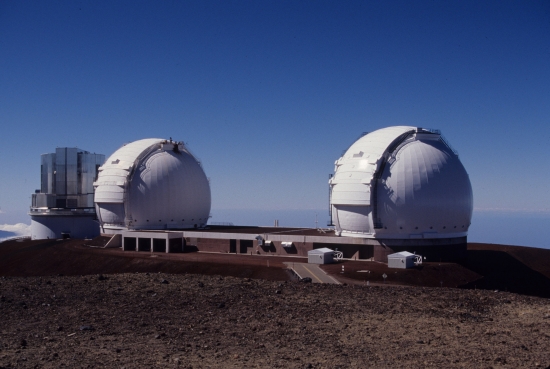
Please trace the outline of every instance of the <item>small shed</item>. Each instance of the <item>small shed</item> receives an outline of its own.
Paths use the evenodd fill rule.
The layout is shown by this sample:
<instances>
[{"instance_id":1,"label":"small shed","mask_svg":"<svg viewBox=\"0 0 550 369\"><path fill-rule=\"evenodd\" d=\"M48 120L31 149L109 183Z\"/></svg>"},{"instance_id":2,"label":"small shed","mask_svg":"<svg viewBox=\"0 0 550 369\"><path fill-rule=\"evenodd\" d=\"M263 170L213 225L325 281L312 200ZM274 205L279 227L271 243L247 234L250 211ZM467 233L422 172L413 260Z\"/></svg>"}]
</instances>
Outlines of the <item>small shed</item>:
<instances>
[{"instance_id":1,"label":"small shed","mask_svg":"<svg viewBox=\"0 0 550 369\"><path fill-rule=\"evenodd\" d=\"M316 249L308 251L308 263L317 264L326 264L333 263L334 261L334 251L328 248L318 248L320 249Z\"/></svg>"},{"instance_id":2,"label":"small shed","mask_svg":"<svg viewBox=\"0 0 550 369\"><path fill-rule=\"evenodd\" d=\"M417 255L411 253L406 251L400 252L388 255L388 268L398 268L405 269L410 268L415 266L415 260Z\"/></svg>"}]
</instances>

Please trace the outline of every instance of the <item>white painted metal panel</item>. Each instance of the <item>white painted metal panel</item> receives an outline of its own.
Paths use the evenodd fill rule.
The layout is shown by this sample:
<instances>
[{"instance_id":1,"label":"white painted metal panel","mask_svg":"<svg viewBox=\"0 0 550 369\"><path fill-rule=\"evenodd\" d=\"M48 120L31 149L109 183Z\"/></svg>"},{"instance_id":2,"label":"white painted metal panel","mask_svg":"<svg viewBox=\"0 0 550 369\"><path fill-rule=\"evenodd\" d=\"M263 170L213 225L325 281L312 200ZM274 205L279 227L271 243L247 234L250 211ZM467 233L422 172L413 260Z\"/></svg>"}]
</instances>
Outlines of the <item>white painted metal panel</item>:
<instances>
[{"instance_id":1,"label":"white painted metal panel","mask_svg":"<svg viewBox=\"0 0 550 369\"><path fill-rule=\"evenodd\" d=\"M71 238L90 239L98 236L100 232L98 224L93 214L89 216L75 216L67 215L65 216L31 215L31 239L59 239L63 238L64 234Z\"/></svg>"},{"instance_id":2,"label":"white painted metal panel","mask_svg":"<svg viewBox=\"0 0 550 369\"><path fill-rule=\"evenodd\" d=\"M423 233L423 238L431 238L446 237L450 233L462 233L467 231L471 220L473 205L472 191L468 175L456 155L441 141L428 140L424 141L415 140L408 143L402 147L391 167L386 167L382 177L385 183L384 190L378 192L379 216L384 226L379 233Z\"/></svg>"},{"instance_id":3,"label":"white painted metal panel","mask_svg":"<svg viewBox=\"0 0 550 369\"><path fill-rule=\"evenodd\" d=\"M133 226L137 228L165 228L167 223L178 224L183 228L191 228L196 226L201 226L207 222L210 209L210 191L208 181L202 169L194 158L185 152L177 154L171 151L163 151L154 154L141 164L134 174L129 191L128 219L132 218Z\"/></svg>"},{"instance_id":4,"label":"white painted metal panel","mask_svg":"<svg viewBox=\"0 0 550 369\"><path fill-rule=\"evenodd\" d=\"M340 183L333 186L332 200L332 204L337 205L370 205L370 186L360 183Z\"/></svg>"},{"instance_id":5,"label":"white painted metal panel","mask_svg":"<svg viewBox=\"0 0 550 369\"><path fill-rule=\"evenodd\" d=\"M404 269L414 267L416 255L406 251L402 251L404 252L400 252L388 255L388 268L395 268Z\"/></svg>"},{"instance_id":6,"label":"white painted metal panel","mask_svg":"<svg viewBox=\"0 0 550 369\"><path fill-rule=\"evenodd\" d=\"M55 153L51 153L47 154L41 154L41 192L47 194L55 194Z\"/></svg>"},{"instance_id":7,"label":"white painted metal panel","mask_svg":"<svg viewBox=\"0 0 550 369\"><path fill-rule=\"evenodd\" d=\"M373 231L371 217L370 217L372 209L370 206L359 206L339 205L335 205L335 223L340 226L340 229L336 228L341 232L345 232L348 235L354 236L363 235L372 235Z\"/></svg>"},{"instance_id":8,"label":"white painted metal panel","mask_svg":"<svg viewBox=\"0 0 550 369\"><path fill-rule=\"evenodd\" d=\"M123 186L119 186L115 184L111 185L112 184L104 184L97 187L95 193L95 203L120 203L124 202L124 196L125 192Z\"/></svg>"},{"instance_id":9,"label":"white painted metal panel","mask_svg":"<svg viewBox=\"0 0 550 369\"><path fill-rule=\"evenodd\" d=\"M102 203L97 205L96 206L96 211L101 224L106 225L111 225L124 226L125 222L124 215L124 203Z\"/></svg>"},{"instance_id":10,"label":"white painted metal panel","mask_svg":"<svg viewBox=\"0 0 550 369\"><path fill-rule=\"evenodd\" d=\"M325 264L332 263L334 260L334 251L330 249L326 248L319 248L321 249L316 249L308 251L308 263L315 264Z\"/></svg>"}]
</instances>

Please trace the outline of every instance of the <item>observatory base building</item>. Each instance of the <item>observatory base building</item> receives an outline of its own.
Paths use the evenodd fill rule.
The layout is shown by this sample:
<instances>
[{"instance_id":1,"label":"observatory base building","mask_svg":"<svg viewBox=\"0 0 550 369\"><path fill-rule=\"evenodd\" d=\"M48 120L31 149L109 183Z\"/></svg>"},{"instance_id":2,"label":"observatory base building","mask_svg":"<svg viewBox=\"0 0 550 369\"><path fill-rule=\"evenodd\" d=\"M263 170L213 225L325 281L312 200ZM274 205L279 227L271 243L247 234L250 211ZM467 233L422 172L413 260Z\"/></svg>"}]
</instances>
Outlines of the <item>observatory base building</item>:
<instances>
[{"instance_id":1,"label":"observatory base building","mask_svg":"<svg viewBox=\"0 0 550 369\"><path fill-rule=\"evenodd\" d=\"M440 248L433 244L427 247L411 244L406 246L385 244L372 239L342 236L337 236L334 230L306 228L229 226L208 226L202 229L178 230L126 230L117 235L107 234L103 235L113 238L112 246L122 247L126 251L155 252L167 253L178 252L207 252L258 255L289 256L309 257L307 252L315 249L326 248L342 252L344 258L358 260L367 260L387 262L387 255L404 250L425 256L427 261L445 261L461 259L465 244L457 243L454 247L447 242L443 242Z\"/></svg>"},{"instance_id":2,"label":"observatory base building","mask_svg":"<svg viewBox=\"0 0 550 369\"><path fill-rule=\"evenodd\" d=\"M32 203L29 214L31 218L31 239L89 238L99 236L99 225L94 208L94 194L93 183L97 177L98 169L103 162L105 157L101 154L90 153L81 149L64 147L65 148L57 148L55 153L41 154L41 188L32 195Z\"/></svg>"},{"instance_id":3,"label":"observatory base building","mask_svg":"<svg viewBox=\"0 0 550 369\"><path fill-rule=\"evenodd\" d=\"M157 252L202 251L227 253L307 256L308 251L321 248L329 248L342 253L344 258L382 261L387 263L387 255L403 251L422 255L428 261L451 261L465 258L467 247L467 232L471 221L473 206L472 190L468 175L454 150L437 130L406 126L398 126L380 129L360 136L335 163L335 174L329 179L330 197L331 230L267 227L208 226L211 199L209 182L200 163L182 142L159 139L148 139L136 141L122 147L110 156L101 168L95 186L95 204L103 235L115 235L111 241L125 250Z\"/></svg>"}]
</instances>

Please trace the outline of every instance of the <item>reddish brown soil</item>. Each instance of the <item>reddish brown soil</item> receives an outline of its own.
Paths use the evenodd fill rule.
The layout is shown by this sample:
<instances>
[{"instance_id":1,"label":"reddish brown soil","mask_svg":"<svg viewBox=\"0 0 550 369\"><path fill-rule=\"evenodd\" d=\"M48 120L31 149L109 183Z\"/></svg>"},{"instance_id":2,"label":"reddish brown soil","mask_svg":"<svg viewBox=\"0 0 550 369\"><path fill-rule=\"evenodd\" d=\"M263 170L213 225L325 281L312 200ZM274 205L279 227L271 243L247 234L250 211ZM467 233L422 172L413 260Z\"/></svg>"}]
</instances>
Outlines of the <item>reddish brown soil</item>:
<instances>
[{"instance_id":1,"label":"reddish brown soil","mask_svg":"<svg viewBox=\"0 0 550 369\"><path fill-rule=\"evenodd\" d=\"M458 264L452 263L425 263L412 269L389 269L386 263L372 262L350 261L345 261L340 263L323 265L322 269L328 273L336 277L339 281L347 283L383 285L403 285L433 287L461 287L466 285L471 282L481 279L483 276L472 271ZM342 265L345 271L342 274ZM384 281L383 275L387 275Z\"/></svg>"},{"instance_id":2,"label":"reddish brown soil","mask_svg":"<svg viewBox=\"0 0 550 369\"><path fill-rule=\"evenodd\" d=\"M488 244L468 244L467 259L460 263L425 263L421 266L406 270L398 269L388 269L387 264L357 261L345 261L341 264L334 264L321 266L326 272L335 276L338 280L348 283L372 284L401 285L410 285L432 287L455 287L473 289L499 290L550 298L550 250L525 247ZM344 273L340 273L344 265ZM387 277L385 281L383 277L384 273ZM367 270L371 272L358 272Z\"/></svg>"},{"instance_id":3,"label":"reddish brown soil","mask_svg":"<svg viewBox=\"0 0 550 369\"><path fill-rule=\"evenodd\" d=\"M550 249L544 249L528 247L493 244L468 243L468 249L471 254L475 254L471 251L488 251L494 253L505 253L513 257L530 268L550 278L550 263L548 262L550 257Z\"/></svg>"},{"instance_id":4,"label":"reddish brown soil","mask_svg":"<svg viewBox=\"0 0 550 369\"><path fill-rule=\"evenodd\" d=\"M464 264L467 268L484 276L481 280L470 283L464 287L470 288L497 289L499 290L550 298L550 250L524 247L489 244L468 244L468 258Z\"/></svg>"},{"instance_id":5,"label":"reddish brown soil","mask_svg":"<svg viewBox=\"0 0 550 369\"><path fill-rule=\"evenodd\" d=\"M212 368L325 368L454 367L483 368L550 367L550 300L507 292L448 288L445 283L474 279L479 283L488 277L497 280L502 270L490 263L469 259L464 266L453 264L427 264L421 269L388 274L386 285L366 287L363 278L353 278L362 262L346 262L344 277L355 283L344 285L321 285L290 281L291 277L283 269L282 258L194 253L190 254L155 255L81 246L82 240L10 242L0 244L0 298L0 368L53 368L68 367L149 368L153 367ZM500 248L476 246L471 250L497 252L486 260L517 260L507 267L521 266L548 279L543 273L527 267L530 258L535 258L542 271L547 264L537 261L546 256L545 252L504 251ZM397 286L412 279L418 284L438 283L442 275L448 277L442 287ZM367 262L374 280L385 265ZM468 262L485 266L476 272L469 270Z\"/></svg>"},{"instance_id":6,"label":"reddish brown soil","mask_svg":"<svg viewBox=\"0 0 550 369\"><path fill-rule=\"evenodd\" d=\"M288 259L268 256L245 256L230 254L202 253L181 253L173 254L123 251L119 248L99 248L83 246L83 240L39 240L20 242L7 242L0 244L0 275L11 276L38 276L62 274L67 275L106 274L121 273L144 272L160 272L176 274L189 273L255 278L284 281L290 279L290 273L283 269L282 262Z\"/></svg>"}]
</instances>

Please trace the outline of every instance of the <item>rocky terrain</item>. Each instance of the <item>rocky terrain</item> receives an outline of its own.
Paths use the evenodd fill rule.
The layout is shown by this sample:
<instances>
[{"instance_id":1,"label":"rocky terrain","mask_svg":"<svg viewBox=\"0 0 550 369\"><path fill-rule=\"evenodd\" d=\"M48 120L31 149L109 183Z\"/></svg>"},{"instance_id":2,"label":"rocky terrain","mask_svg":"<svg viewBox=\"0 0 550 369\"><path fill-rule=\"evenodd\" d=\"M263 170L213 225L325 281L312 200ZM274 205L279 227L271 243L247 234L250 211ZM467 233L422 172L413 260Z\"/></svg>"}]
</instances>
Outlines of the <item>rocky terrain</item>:
<instances>
[{"instance_id":1,"label":"rocky terrain","mask_svg":"<svg viewBox=\"0 0 550 369\"><path fill-rule=\"evenodd\" d=\"M127 265L121 274L112 274L110 259L103 259L105 274L90 274L100 265L88 252L61 242L63 247L51 246L52 259L42 255L43 272L25 277L26 262L37 263L30 255L48 248L43 243L31 241L26 245L0 244L0 296L0 368L149 368L153 367L172 368L346 368L385 367L550 368L550 299L492 290L386 285L367 285L361 280L356 284L326 285L295 282L273 257L265 279L258 279L267 268L262 259L227 267L200 262L198 254L194 262L181 261L176 264L193 272L175 268L171 263L153 264L159 257L133 258L126 256L117 261L118 268ZM71 250L84 261L67 260L66 264L80 267L81 274L60 264L58 269L73 275L48 275L59 261L53 255ZM216 271L230 270L237 274L239 268L251 277L216 276ZM170 273L153 271L154 267L169 269ZM209 275L196 274L202 266Z\"/></svg>"}]
</instances>

